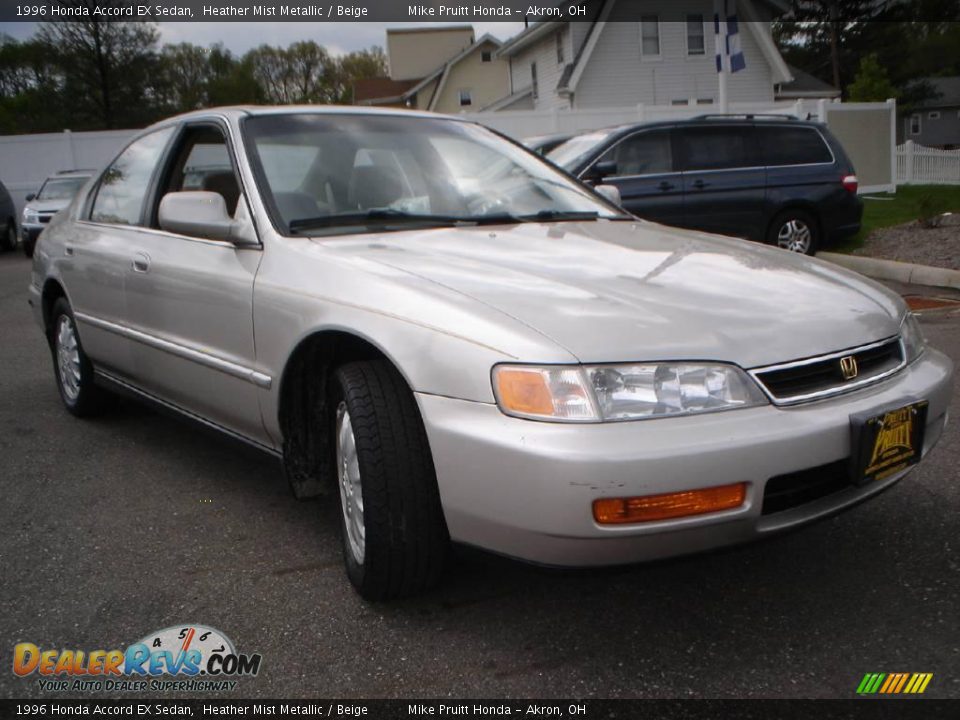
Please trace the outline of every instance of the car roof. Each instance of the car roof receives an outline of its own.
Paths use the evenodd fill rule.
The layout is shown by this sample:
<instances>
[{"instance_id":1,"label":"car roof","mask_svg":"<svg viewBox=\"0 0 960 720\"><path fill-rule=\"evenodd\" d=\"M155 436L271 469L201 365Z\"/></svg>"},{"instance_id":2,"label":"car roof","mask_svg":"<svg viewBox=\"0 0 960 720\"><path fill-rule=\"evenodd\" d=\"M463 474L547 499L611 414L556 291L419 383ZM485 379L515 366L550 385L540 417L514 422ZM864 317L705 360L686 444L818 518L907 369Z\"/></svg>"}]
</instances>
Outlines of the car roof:
<instances>
[{"instance_id":1,"label":"car roof","mask_svg":"<svg viewBox=\"0 0 960 720\"><path fill-rule=\"evenodd\" d=\"M592 130L585 130L576 134L587 134L593 132L621 133L640 129L689 125L707 125L711 123L739 123L768 124L772 126L787 125L821 126L819 122L799 118L793 115L767 114L704 114L689 118L680 118L667 120L645 121L630 123L625 123Z\"/></svg>"},{"instance_id":2,"label":"car roof","mask_svg":"<svg viewBox=\"0 0 960 720\"><path fill-rule=\"evenodd\" d=\"M351 114L356 115L409 117L436 118L465 121L457 116L400 108L377 108L366 106L328 105L237 105L216 107L185 113L162 120L146 129L150 130L190 120L217 117L236 119L249 116L306 114L335 115Z\"/></svg>"}]
</instances>

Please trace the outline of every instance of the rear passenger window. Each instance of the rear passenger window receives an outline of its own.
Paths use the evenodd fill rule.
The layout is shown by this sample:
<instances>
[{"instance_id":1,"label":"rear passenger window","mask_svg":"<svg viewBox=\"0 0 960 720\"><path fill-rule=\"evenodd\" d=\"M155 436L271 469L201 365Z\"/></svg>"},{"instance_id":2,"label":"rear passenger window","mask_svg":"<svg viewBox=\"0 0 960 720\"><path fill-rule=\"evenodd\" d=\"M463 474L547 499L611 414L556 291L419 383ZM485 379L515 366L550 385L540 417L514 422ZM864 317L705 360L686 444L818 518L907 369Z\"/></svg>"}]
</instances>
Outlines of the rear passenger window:
<instances>
[{"instance_id":1,"label":"rear passenger window","mask_svg":"<svg viewBox=\"0 0 960 720\"><path fill-rule=\"evenodd\" d=\"M690 171L728 169L748 167L752 164L747 145L747 134L744 127L737 126L720 126L716 127L705 127L685 128L682 134L685 160L684 169Z\"/></svg>"},{"instance_id":2,"label":"rear passenger window","mask_svg":"<svg viewBox=\"0 0 960 720\"><path fill-rule=\"evenodd\" d=\"M613 161L617 163L616 176L659 174L674 172L671 143L671 131L666 129L638 133L621 141L600 158L599 162Z\"/></svg>"},{"instance_id":3,"label":"rear passenger window","mask_svg":"<svg viewBox=\"0 0 960 720\"><path fill-rule=\"evenodd\" d=\"M153 132L135 141L125 149L102 175L89 219L96 222L136 225L140 224L142 211L151 179L160 157L175 128L170 127Z\"/></svg>"},{"instance_id":4,"label":"rear passenger window","mask_svg":"<svg viewBox=\"0 0 960 720\"><path fill-rule=\"evenodd\" d=\"M832 163L833 157L821 134L813 128L795 127L761 127L756 128L765 164L769 166L778 166L821 163Z\"/></svg>"}]
</instances>

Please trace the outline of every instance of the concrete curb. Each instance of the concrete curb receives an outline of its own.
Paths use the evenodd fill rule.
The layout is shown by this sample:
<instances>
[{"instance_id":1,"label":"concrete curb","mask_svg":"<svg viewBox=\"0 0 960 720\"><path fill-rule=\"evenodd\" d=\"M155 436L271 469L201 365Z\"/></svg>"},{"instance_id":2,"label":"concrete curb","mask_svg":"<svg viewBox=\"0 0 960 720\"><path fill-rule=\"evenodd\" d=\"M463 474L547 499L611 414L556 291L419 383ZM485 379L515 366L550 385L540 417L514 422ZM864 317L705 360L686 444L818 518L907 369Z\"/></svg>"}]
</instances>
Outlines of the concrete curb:
<instances>
[{"instance_id":1,"label":"concrete curb","mask_svg":"<svg viewBox=\"0 0 960 720\"><path fill-rule=\"evenodd\" d=\"M861 256L828 252L819 252L815 257L831 262L873 278L896 281L907 284L915 284L938 287L945 287L960 290L960 271L956 270Z\"/></svg>"}]
</instances>

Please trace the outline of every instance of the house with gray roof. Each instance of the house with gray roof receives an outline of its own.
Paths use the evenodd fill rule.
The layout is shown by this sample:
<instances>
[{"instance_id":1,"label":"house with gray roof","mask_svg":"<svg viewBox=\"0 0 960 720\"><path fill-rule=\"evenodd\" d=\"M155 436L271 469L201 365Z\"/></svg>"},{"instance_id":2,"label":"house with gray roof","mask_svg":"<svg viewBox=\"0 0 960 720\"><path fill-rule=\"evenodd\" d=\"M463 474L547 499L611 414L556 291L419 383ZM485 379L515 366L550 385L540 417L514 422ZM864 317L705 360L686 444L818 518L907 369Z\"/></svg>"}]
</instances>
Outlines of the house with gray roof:
<instances>
[{"instance_id":1,"label":"house with gray roof","mask_svg":"<svg viewBox=\"0 0 960 720\"><path fill-rule=\"evenodd\" d=\"M928 78L924 80L935 90L935 94L902 118L901 127L902 134L900 140L910 140L921 145L946 149L960 148L960 75L950 77Z\"/></svg>"}]
</instances>

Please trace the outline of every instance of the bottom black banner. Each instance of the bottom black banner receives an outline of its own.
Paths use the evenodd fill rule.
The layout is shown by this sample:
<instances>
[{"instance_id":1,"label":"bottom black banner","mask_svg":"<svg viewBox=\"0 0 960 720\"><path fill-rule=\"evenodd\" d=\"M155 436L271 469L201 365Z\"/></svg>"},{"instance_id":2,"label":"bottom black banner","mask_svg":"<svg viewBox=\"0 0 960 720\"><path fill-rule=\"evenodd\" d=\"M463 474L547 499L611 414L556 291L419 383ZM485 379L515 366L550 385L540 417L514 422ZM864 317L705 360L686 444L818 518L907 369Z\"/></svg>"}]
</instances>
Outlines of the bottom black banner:
<instances>
[{"instance_id":1,"label":"bottom black banner","mask_svg":"<svg viewBox=\"0 0 960 720\"><path fill-rule=\"evenodd\" d=\"M58 700L54 701L0 700L0 718L60 718L85 716L142 717L209 717L238 718L251 717L296 718L315 717L348 720L367 718L378 720L405 720L419 718L482 718L507 717L576 719L583 718L665 719L692 720L696 719L725 720L729 718L755 720L843 718L853 720L864 718L894 718L898 720L960 718L960 700L889 699L871 698L852 700L460 700L230 700Z\"/></svg>"}]
</instances>

